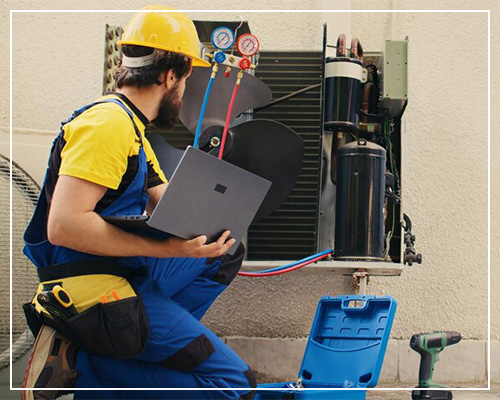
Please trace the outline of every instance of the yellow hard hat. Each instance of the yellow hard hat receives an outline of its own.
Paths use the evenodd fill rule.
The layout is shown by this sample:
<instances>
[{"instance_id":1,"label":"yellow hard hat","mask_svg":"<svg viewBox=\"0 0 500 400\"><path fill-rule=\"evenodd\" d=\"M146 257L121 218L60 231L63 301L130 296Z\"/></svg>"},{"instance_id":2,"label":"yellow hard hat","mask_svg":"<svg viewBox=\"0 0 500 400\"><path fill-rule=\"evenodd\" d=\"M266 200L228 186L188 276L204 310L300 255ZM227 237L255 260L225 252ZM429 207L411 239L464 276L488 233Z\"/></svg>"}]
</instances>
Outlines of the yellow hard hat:
<instances>
[{"instance_id":1,"label":"yellow hard hat","mask_svg":"<svg viewBox=\"0 0 500 400\"><path fill-rule=\"evenodd\" d=\"M175 12L172 8L164 6L147 6L140 10L155 10L147 12L139 12L132 17L127 26L118 45L138 45L182 54L192 58L192 65L196 66L209 67L211 64L199 57L199 38L195 27L193 21L182 12Z\"/></svg>"}]
</instances>

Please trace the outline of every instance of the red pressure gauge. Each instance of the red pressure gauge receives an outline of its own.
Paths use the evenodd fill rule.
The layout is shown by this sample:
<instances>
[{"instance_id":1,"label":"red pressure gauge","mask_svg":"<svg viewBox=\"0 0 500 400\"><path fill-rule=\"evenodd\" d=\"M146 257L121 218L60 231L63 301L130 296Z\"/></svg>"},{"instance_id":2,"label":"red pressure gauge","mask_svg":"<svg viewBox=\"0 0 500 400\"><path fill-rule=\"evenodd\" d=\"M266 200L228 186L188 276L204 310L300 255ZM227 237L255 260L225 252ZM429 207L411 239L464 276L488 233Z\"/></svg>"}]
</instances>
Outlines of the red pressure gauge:
<instances>
[{"instance_id":1,"label":"red pressure gauge","mask_svg":"<svg viewBox=\"0 0 500 400\"><path fill-rule=\"evenodd\" d=\"M258 52L259 48L259 42L256 36L252 34L243 34L238 38L237 43L237 48L240 54L244 56L253 56Z\"/></svg>"}]
</instances>

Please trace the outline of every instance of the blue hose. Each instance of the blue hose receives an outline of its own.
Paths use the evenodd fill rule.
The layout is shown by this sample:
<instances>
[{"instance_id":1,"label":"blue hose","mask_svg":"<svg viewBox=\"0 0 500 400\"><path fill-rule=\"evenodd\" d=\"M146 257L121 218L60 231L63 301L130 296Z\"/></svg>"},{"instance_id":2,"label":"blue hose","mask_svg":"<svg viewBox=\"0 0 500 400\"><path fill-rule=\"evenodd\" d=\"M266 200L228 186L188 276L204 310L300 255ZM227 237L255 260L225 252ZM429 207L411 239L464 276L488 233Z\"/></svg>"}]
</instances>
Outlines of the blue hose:
<instances>
[{"instance_id":1,"label":"blue hose","mask_svg":"<svg viewBox=\"0 0 500 400\"><path fill-rule=\"evenodd\" d=\"M198 148L199 137L206 107L209 97L212 86L215 79L215 76L214 76L210 78L210 79L207 87L202 105L198 122L195 135L193 147Z\"/></svg>"},{"instance_id":2,"label":"blue hose","mask_svg":"<svg viewBox=\"0 0 500 400\"><path fill-rule=\"evenodd\" d=\"M260 274L263 273L267 273L281 270L289 268L294 266L308 261L323 255L328 254L333 252L333 250L329 249L331 250L326 250L313 255L307 257L289 264L288 264L278 267L271 269L261 271L257 272Z\"/></svg>"}]
</instances>

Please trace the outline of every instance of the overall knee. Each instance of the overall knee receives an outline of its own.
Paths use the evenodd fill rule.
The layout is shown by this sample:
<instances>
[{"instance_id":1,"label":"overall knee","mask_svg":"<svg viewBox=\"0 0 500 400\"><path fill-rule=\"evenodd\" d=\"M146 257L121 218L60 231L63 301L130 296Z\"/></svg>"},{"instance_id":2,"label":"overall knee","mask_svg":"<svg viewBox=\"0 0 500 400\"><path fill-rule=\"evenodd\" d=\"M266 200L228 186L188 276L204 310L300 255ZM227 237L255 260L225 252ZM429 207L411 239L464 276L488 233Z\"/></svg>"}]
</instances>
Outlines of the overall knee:
<instances>
[{"instance_id":1,"label":"overall knee","mask_svg":"<svg viewBox=\"0 0 500 400\"><path fill-rule=\"evenodd\" d=\"M244 373L249 385L249 387L254 388L258 387L257 386L257 382L256 377L254 373L251 369L250 366ZM251 391L242 395L241 394L241 399L244 400L251 400L254 398L255 394L255 390L251 390Z\"/></svg>"},{"instance_id":2,"label":"overall knee","mask_svg":"<svg viewBox=\"0 0 500 400\"><path fill-rule=\"evenodd\" d=\"M182 372L191 372L211 356L216 351L215 348L209 339L203 334L201 334L186 345L178 350L178 351L161 362L162 365L168 368Z\"/></svg>"},{"instance_id":3,"label":"overall knee","mask_svg":"<svg viewBox=\"0 0 500 400\"><path fill-rule=\"evenodd\" d=\"M207 259L207 262L211 262L219 260L221 263L218 268L217 272L211 279L214 281L227 286L232 282L237 275L242 265L245 253L245 249L244 245L240 243L234 255L229 255L227 254L219 258L213 259Z\"/></svg>"}]
</instances>

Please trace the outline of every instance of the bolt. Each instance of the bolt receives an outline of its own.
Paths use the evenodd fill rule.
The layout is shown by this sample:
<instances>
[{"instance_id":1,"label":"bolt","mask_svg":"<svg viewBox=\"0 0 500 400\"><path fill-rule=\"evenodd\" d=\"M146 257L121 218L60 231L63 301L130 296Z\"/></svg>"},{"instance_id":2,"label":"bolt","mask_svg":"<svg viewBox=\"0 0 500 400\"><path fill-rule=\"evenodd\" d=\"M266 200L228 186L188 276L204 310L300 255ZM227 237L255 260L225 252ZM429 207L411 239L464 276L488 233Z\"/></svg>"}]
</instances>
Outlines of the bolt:
<instances>
[{"instance_id":1,"label":"bolt","mask_svg":"<svg viewBox=\"0 0 500 400\"><path fill-rule=\"evenodd\" d=\"M221 142L220 138L217 136L213 136L210 141L210 145L214 148L219 146Z\"/></svg>"}]
</instances>

